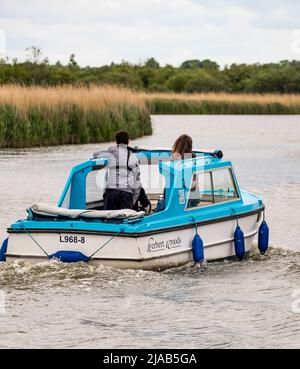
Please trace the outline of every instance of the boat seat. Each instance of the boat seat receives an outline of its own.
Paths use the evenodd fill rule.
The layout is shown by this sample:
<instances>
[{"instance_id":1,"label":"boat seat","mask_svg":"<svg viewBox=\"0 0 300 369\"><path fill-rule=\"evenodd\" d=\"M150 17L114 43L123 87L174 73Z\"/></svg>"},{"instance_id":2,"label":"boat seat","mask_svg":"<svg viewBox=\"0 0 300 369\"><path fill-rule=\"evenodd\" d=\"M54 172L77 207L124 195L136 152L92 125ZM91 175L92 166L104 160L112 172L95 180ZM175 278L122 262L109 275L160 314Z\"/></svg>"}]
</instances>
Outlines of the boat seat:
<instances>
[{"instance_id":1,"label":"boat seat","mask_svg":"<svg viewBox=\"0 0 300 369\"><path fill-rule=\"evenodd\" d=\"M33 205L30 209L34 214L41 216L59 216L74 219L82 218L97 219L136 219L144 217L145 213L144 211L136 211L131 209L113 210L97 210L75 209L68 209L60 207L57 207L42 203L38 203Z\"/></svg>"}]
</instances>

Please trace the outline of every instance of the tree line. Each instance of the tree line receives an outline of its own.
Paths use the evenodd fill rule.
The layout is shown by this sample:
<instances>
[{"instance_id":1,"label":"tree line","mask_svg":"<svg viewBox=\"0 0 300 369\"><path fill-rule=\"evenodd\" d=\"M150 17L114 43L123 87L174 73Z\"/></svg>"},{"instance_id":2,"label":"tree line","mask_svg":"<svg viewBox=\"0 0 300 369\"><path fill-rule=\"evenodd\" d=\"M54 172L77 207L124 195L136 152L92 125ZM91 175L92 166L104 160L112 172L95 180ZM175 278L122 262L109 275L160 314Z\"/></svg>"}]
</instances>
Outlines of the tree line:
<instances>
[{"instance_id":1,"label":"tree line","mask_svg":"<svg viewBox=\"0 0 300 369\"><path fill-rule=\"evenodd\" d=\"M113 64L96 67L79 67L74 54L70 56L68 65L63 65L60 61L52 65L47 58L42 58L42 51L35 47L27 49L29 56L25 62L20 62L16 59L0 59L0 84L16 83L26 85L33 85L54 86L63 84L86 85L95 84L100 85L107 84L118 85L138 90L153 92L183 92L190 93L205 92L258 93L300 93L300 61L295 60L291 61L285 60L277 63L259 64L232 64L223 68L215 62L210 60L186 60L178 68L171 65L161 66L154 58L150 58L137 65L124 61L118 64Z\"/></svg>"}]
</instances>

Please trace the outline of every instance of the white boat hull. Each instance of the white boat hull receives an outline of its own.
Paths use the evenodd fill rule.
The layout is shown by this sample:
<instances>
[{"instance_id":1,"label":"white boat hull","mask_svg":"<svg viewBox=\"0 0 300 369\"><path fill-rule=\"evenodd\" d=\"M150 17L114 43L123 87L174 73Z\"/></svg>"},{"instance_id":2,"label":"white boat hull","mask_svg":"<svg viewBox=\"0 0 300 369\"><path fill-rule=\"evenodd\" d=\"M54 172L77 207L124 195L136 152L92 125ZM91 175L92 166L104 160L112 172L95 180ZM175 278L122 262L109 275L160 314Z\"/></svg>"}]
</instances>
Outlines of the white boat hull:
<instances>
[{"instance_id":1,"label":"white boat hull","mask_svg":"<svg viewBox=\"0 0 300 369\"><path fill-rule=\"evenodd\" d=\"M164 269L183 265L192 261L192 243L195 233L195 227L173 230L149 235L134 237L119 235L112 239L112 235L92 234L77 231L76 233L54 232L31 233L31 237L26 233L11 233L9 237L7 256L7 261L17 258L25 258L37 263L48 258L46 254L51 255L61 251L78 251L87 256L94 255L90 262L121 268L140 269ZM233 235L236 228L236 220L227 220L204 225L198 227L198 232L204 243L205 260L211 261L229 258L235 256ZM259 226L257 213L239 219L239 224L245 235L245 251L249 252ZM105 242L109 242L102 249L96 252ZM46 251L44 252L38 245L38 244Z\"/></svg>"}]
</instances>

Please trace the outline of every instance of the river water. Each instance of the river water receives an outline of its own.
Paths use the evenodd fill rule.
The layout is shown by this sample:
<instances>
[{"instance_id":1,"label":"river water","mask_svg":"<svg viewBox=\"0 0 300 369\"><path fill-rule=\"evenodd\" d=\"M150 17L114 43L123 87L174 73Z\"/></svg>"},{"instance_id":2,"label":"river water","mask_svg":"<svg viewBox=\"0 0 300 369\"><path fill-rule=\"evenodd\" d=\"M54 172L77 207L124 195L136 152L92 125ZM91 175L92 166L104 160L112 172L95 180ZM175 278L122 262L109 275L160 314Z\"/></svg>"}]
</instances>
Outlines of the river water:
<instances>
[{"instance_id":1,"label":"river water","mask_svg":"<svg viewBox=\"0 0 300 369\"><path fill-rule=\"evenodd\" d=\"M120 270L83 264L67 265L52 261L34 265L21 261L0 264L0 348L227 348L300 348L300 116L153 116L154 135L136 140L135 144L170 147L179 134L189 133L193 138L195 148L222 149L226 158L232 160L241 187L263 197L267 209L266 214L271 233L271 248L267 256L261 256L254 245L250 259L242 262L227 261L209 264L200 268L190 265L162 272ZM25 218L25 209L37 201L56 204L71 167L75 164L88 159L99 145L84 145L24 150L0 150L0 235L2 240L5 236L5 230L15 219Z\"/></svg>"}]
</instances>

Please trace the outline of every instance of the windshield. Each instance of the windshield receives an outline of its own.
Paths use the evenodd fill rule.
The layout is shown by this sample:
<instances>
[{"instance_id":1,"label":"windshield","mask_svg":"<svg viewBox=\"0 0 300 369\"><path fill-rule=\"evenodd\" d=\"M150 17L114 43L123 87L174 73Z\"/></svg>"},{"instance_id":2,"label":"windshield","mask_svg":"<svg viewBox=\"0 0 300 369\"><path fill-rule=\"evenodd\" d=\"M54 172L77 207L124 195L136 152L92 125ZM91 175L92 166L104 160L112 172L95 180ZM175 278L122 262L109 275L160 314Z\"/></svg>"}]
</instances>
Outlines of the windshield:
<instances>
[{"instance_id":1,"label":"windshield","mask_svg":"<svg viewBox=\"0 0 300 369\"><path fill-rule=\"evenodd\" d=\"M190 187L189 195L186 208L189 209L206 206L212 205L218 203L220 203L237 200L239 196L235 182L232 173L231 168L222 168L209 171L194 173Z\"/></svg>"}]
</instances>

